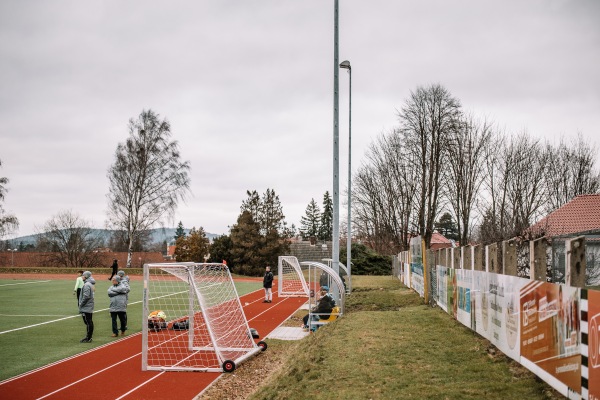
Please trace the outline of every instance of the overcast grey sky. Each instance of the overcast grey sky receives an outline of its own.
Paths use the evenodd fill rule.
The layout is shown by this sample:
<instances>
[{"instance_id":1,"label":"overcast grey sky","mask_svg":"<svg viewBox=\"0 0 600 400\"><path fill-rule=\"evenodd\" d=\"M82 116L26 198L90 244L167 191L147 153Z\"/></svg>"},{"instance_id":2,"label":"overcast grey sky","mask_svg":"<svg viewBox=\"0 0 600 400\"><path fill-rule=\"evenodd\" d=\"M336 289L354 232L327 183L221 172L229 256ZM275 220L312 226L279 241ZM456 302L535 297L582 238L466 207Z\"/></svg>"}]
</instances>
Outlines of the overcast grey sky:
<instances>
[{"instance_id":1,"label":"overcast grey sky","mask_svg":"<svg viewBox=\"0 0 600 400\"><path fill-rule=\"evenodd\" d=\"M20 218L19 236L31 234L59 211L71 210L98 227L105 227L108 181L106 175L118 143L127 139L127 121L149 108L171 121L173 138L179 142L183 159L191 161L191 194L167 226L175 226L180 219L186 228L203 226L207 232L221 234L235 223L247 190L256 190L261 194L271 187L279 195L288 224L298 224L312 197L321 205L324 192L333 190L333 0L173 1L36 1L2 0L0 8L0 175L10 179L4 209ZM363 161L365 151L374 138L397 127L397 112L416 88L439 82L461 101L464 109L492 120L511 134L525 131L533 137L554 140L573 137L579 132L593 145L600 144L600 2L593 0L425 1L341 0L339 20L339 62L348 59L352 65L352 164L355 171ZM348 76L344 69L340 73L340 196L343 201L347 178ZM341 220L346 214L344 203L340 205Z\"/></svg>"}]
</instances>

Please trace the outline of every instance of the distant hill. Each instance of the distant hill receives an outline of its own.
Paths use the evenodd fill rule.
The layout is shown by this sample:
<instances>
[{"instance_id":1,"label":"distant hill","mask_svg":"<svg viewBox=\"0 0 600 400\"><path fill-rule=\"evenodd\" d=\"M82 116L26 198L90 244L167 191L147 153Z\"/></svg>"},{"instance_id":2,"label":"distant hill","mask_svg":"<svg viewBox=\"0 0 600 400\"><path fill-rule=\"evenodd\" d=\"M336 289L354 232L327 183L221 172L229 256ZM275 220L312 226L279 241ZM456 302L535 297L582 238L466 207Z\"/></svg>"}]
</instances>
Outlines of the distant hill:
<instances>
[{"instance_id":1,"label":"distant hill","mask_svg":"<svg viewBox=\"0 0 600 400\"><path fill-rule=\"evenodd\" d=\"M166 240L169 243L174 240L176 228L157 228L151 230L151 243L162 243ZM23 236L10 240L13 246L19 246L21 243L25 246L30 244L34 246L37 240L38 234ZM107 242L113 233L113 230L101 229L94 229L93 231ZM212 242L217 237L221 235L216 234L206 233L207 238ZM185 229L185 233L189 235L190 229Z\"/></svg>"}]
</instances>

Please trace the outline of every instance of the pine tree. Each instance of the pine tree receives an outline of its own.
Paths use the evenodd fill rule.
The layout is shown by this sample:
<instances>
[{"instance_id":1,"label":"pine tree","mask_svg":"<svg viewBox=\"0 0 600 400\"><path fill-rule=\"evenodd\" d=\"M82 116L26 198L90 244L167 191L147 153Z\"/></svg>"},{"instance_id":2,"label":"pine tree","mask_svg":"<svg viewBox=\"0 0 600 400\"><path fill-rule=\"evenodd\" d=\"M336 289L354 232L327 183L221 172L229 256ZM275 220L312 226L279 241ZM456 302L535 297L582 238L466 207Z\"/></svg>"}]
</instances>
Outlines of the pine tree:
<instances>
[{"instance_id":1,"label":"pine tree","mask_svg":"<svg viewBox=\"0 0 600 400\"><path fill-rule=\"evenodd\" d=\"M243 211L238 218L237 223L233 225L230 231L230 235L232 243L231 254L233 264L237 273L241 273L245 272L249 274L257 275L264 268L259 250L263 243L263 239L260 233L260 227L258 223L254 221L253 217L249 211Z\"/></svg>"},{"instance_id":2,"label":"pine tree","mask_svg":"<svg viewBox=\"0 0 600 400\"><path fill-rule=\"evenodd\" d=\"M326 191L324 195L323 202L323 211L321 215L321 224L319 234L319 240L331 241L333 233L333 203L328 191Z\"/></svg>"},{"instance_id":3,"label":"pine tree","mask_svg":"<svg viewBox=\"0 0 600 400\"><path fill-rule=\"evenodd\" d=\"M440 233L449 239L457 241L458 239L458 230L457 226L452 217L451 213L445 212L435 224L435 227L438 231Z\"/></svg>"},{"instance_id":4,"label":"pine tree","mask_svg":"<svg viewBox=\"0 0 600 400\"><path fill-rule=\"evenodd\" d=\"M203 226L196 230L195 227L191 229L189 236L181 236L176 239L175 259L179 262L204 262L204 258L208 255L209 247L209 239L207 238Z\"/></svg>"},{"instance_id":5,"label":"pine tree","mask_svg":"<svg viewBox=\"0 0 600 400\"><path fill-rule=\"evenodd\" d=\"M185 237L186 235L184 227L181 221L179 221L174 237L175 241L176 240L180 237Z\"/></svg>"},{"instance_id":6,"label":"pine tree","mask_svg":"<svg viewBox=\"0 0 600 400\"><path fill-rule=\"evenodd\" d=\"M302 216L300 223L301 223L300 232L303 238L306 239L312 237L319 237L320 233L321 213L319 207L313 198L308 205L305 212L305 216Z\"/></svg>"}]
</instances>

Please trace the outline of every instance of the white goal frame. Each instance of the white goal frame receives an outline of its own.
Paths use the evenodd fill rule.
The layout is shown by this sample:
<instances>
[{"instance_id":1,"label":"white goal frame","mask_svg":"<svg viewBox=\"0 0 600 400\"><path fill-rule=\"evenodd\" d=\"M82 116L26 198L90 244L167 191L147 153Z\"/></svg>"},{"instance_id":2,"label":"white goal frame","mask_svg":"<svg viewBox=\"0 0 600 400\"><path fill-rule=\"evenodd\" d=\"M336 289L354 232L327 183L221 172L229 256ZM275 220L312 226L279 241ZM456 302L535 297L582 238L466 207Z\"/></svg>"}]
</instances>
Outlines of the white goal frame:
<instances>
[{"instance_id":1,"label":"white goal frame","mask_svg":"<svg viewBox=\"0 0 600 400\"><path fill-rule=\"evenodd\" d=\"M310 290L306 280L305 275L300 264L295 256L278 256L278 297L308 297Z\"/></svg>"},{"instance_id":2,"label":"white goal frame","mask_svg":"<svg viewBox=\"0 0 600 400\"><path fill-rule=\"evenodd\" d=\"M255 343L230 272L226 265L217 263L158 263L144 265L142 352L142 370L181 371L232 372L237 364L267 348L264 342ZM149 320L149 314L158 310L164 312L164 318Z\"/></svg>"}]
</instances>

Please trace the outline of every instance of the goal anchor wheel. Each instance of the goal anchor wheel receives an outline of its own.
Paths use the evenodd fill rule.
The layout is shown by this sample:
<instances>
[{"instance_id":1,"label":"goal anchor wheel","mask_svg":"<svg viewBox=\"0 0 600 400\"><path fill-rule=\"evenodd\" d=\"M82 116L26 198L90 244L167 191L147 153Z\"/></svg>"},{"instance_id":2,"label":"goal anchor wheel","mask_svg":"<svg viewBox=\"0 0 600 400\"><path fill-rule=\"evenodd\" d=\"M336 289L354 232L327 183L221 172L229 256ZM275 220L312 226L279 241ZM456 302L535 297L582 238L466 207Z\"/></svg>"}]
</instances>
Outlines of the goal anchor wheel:
<instances>
[{"instance_id":1,"label":"goal anchor wheel","mask_svg":"<svg viewBox=\"0 0 600 400\"><path fill-rule=\"evenodd\" d=\"M260 347L261 347L261 351L263 351L264 352L267 348L268 347L266 342L262 341L260 341L256 344Z\"/></svg>"},{"instance_id":2,"label":"goal anchor wheel","mask_svg":"<svg viewBox=\"0 0 600 400\"><path fill-rule=\"evenodd\" d=\"M224 360L222 367L224 372L225 372L229 373L234 371L236 367L235 363L234 362L230 360L226 360L225 362Z\"/></svg>"}]
</instances>

